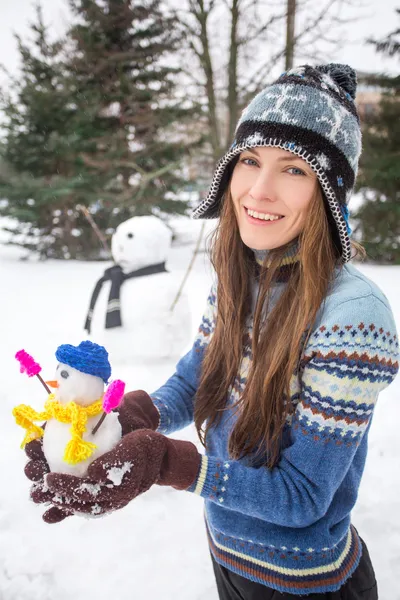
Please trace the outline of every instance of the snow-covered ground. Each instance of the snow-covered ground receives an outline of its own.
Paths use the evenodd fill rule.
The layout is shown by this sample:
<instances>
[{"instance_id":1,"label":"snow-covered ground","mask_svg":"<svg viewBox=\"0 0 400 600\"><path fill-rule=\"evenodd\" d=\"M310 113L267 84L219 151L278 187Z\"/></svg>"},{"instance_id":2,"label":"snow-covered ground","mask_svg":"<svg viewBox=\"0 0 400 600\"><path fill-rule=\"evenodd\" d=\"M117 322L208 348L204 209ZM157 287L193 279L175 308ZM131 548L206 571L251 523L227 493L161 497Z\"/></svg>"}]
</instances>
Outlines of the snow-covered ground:
<instances>
[{"instance_id":1,"label":"snow-covered ground","mask_svg":"<svg viewBox=\"0 0 400 600\"><path fill-rule=\"evenodd\" d=\"M25 402L40 409L45 398L40 383L20 375L14 356L17 349L24 348L41 363L45 378L52 378L55 365L54 351L60 343L77 343L84 338L83 323L92 287L107 265L103 263L87 263L63 261L18 261L21 251L0 246L0 278L2 282L0 301L0 362L2 369L0 422L0 600L123 600L218 600L203 525L203 500L195 495L155 486L124 509L102 519L70 518L58 525L48 526L41 521L42 508L28 501L29 483L22 472L26 457L19 447L23 431L15 425L11 412L14 405ZM368 545L380 588L380 600L400 600L399 568L400 564L400 437L398 433L400 418L400 377L380 396L370 434L369 453L353 522ZM206 300L211 278L210 268L204 254L199 254L187 284L193 313L193 332L194 336ZM151 393L174 371L174 364L163 363L147 370L113 366L113 377L125 379L128 389L144 388ZM400 330L400 267L359 267L384 290L390 301ZM192 255L193 244L173 248L170 266L183 274ZM172 436L193 441L203 451L192 426Z\"/></svg>"}]
</instances>

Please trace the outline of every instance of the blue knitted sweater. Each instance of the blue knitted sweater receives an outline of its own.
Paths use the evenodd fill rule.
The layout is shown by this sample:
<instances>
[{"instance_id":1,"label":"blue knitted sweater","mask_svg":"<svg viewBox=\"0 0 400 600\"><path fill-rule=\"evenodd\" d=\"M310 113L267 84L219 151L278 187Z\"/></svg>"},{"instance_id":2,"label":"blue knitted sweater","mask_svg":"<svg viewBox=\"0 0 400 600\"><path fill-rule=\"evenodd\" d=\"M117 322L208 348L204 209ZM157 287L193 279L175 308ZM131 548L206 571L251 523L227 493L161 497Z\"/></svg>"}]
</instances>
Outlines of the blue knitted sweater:
<instances>
[{"instance_id":1,"label":"blue knitted sweater","mask_svg":"<svg viewBox=\"0 0 400 600\"><path fill-rule=\"evenodd\" d=\"M338 590L356 569L361 557L361 545L357 532L351 523L351 511L355 504L367 454L368 434L379 393L391 383L398 370L399 347L393 315L387 299L379 287L352 265L348 264L337 270L325 302L321 306L308 343L303 352L299 377L292 377L291 397L295 410L287 419L284 429L279 463L272 470L263 465L254 468L247 459L233 460L228 455L228 438L235 421L233 410L224 411L222 421L207 435L207 447L197 479L188 490L205 498L204 513L210 549L217 562L242 576L280 591L299 595ZM193 423L193 405L204 351L212 336L216 319L216 285L209 295L205 313L192 349L178 362L175 374L151 396L161 416L159 431L166 435ZM247 353L227 401L229 405L235 403L243 392L252 354ZM271 308L279 297L286 282L274 285ZM252 334L252 317L248 322L248 333Z\"/></svg>"}]
</instances>

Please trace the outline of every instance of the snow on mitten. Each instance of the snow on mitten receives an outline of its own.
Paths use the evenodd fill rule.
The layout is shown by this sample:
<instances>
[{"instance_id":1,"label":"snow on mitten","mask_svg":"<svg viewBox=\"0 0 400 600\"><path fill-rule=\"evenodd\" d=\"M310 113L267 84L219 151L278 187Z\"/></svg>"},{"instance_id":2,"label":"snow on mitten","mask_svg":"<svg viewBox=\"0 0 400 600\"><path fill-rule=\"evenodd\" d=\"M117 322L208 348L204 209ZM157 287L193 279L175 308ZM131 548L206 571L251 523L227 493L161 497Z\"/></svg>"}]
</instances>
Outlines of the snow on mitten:
<instances>
[{"instance_id":1,"label":"snow on mitten","mask_svg":"<svg viewBox=\"0 0 400 600\"><path fill-rule=\"evenodd\" d=\"M89 465L87 477L81 478L66 474L49 473L45 479L49 489L54 493L53 502L62 509L95 515L101 515L124 507L133 499L146 491L154 484L171 486L179 490L187 489L196 479L201 462L201 456L192 442L171 439L149 429L141 429L125 435L114 449L106 453Z\"/></svg>"},{"instance_id":2,"label":"snow on mitten","mask_svg":"<svg viewBox=\"0 0 400 600\"><path fill-rule=\"evenodd\" d=\"M151 429L155 431L159 424L160 418L159 413L150 396L144 390L138 390L125 394L121 402L116 410L121 426L123 436L138 429Z\"/></svg>"},{"instance_id":3,"label":"snow on mitten","mask_svg":"<svg viewBox=\"0 0 400 600\"><path fill-rule=\"evenodd\" d=\"M26 464L24 470L25 474L29 480L33 482L30 492L30 496L34 503L39 504L43 503L51 505L54 494L48 488L44 480L45 475L50 471L49 466L44 455L42 445L42 438L30 441L25 447L26 454L30 460ZM43 514L43 520L48 523L56 523L61 521L73 513L65 511L56 506L52 506Z\"/></svg>"}]
</instances>

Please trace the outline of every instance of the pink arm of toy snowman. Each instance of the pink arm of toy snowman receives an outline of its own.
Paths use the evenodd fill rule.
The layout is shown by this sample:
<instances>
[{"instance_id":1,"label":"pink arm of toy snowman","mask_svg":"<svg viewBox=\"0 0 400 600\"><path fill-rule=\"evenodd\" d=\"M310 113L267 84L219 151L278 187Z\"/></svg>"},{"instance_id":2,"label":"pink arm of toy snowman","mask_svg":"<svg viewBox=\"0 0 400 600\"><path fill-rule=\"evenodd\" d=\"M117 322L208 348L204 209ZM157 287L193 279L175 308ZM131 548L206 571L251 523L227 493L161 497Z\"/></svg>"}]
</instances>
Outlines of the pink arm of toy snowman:
<instances>
[{"instance_id":1,"label":"pink arm of toy snowman","mask_svg":"<svg viewBox=\"0 0 400 600\"><path fill-rule=\"evenodd\" d=\"M28 377L37 376L39 380L50 395L51 391L40 375L41 367L38 363L35 362L32 356L28 354L25 350L22 349L15 354L15 358L17 359L20 364L20 373L27 373Z\"/></svg>"},{"instance_id":2,"label":"pink arm of toy snowman","mask_svg":"<svg viewBox=\"0 0 400 600\"><path fill-rule=\"evenodd\" d=\"M125 383L120 380L116 380L111 382L106 391L103 398L103 409L104 411L101 418L95 427L93 428L92 432L93 436L98 430L108 413L110 413L113 409L117 408L121 401L123 397L125 389Z\"/></svg>"}]
</instances>

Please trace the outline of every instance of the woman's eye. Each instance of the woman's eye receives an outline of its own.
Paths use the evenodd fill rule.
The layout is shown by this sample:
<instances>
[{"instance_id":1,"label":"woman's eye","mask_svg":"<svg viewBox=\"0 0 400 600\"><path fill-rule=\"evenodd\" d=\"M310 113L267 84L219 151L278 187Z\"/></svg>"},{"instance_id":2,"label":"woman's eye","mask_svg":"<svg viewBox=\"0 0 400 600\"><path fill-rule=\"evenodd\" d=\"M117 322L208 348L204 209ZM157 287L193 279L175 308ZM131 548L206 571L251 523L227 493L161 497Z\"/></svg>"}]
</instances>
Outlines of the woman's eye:
<instances>
[{"instance_id":1,"label":"woman's eye","mask_svg":"<svg viewBox=\"0 0 400 600\"><path fill-rule=\"evenodd\" d=\"M257 166L257 162L254 159L250 158L244 158L240 160L242 161L241 162L247 165L252 166ZM250 164L251 163L253 164Z\"/></svg>"},{"instance_id":2,"label":"woman's eye","mask_svg":"<svg viewBox=\"0 0 400 600\"><path fill-rule=\"evenodd\" d=\"M305 174L301 169L294 167L292 167L287 170L289 172L290 172L292 171L293 173L290 174L297 175L305 175Z\"/></svg>"},{"instance_id":3,"label":"woman's eye","mask_svg":"<svg viewBox=\"0 0 400 600\"><path fill-rule=\"evenodd\" d=\"M69 373L65 370L62 370L60 374L62 378L67 379L69 377Z\"/></svg>"}]
</instances>

